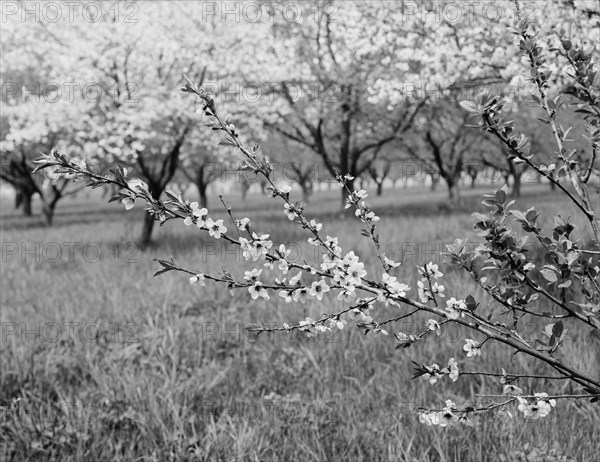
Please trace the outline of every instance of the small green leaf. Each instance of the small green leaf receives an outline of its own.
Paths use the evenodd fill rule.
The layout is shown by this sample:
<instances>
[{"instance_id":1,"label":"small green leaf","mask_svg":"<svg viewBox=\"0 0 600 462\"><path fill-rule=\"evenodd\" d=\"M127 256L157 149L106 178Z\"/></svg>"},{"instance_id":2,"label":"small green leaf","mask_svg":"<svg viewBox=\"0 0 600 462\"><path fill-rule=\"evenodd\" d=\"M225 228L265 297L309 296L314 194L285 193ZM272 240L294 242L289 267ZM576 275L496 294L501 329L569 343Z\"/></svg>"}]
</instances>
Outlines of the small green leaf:
<instances>
[{"instance_id":1,"label":"small green leaf","mask_svg":"<svg viewBox=\"0 0 600 462\"><path fill-rule=\"evenodd\" d=\"M539 216L539 212L538 212L532 208L527 211L526 216L527 221L531 222L535 222L538 216Z\"/></svg>"},{"instance_id":2,"label":"small green leaf","mask_svg":"<svg viewBox=\"0 0 600 462\"><path fill-rule=\"evenodd\" d=\"M553 283L557 282L558 278L555 272L549 269L544 269L540 270L540 272L545 279L550 282Z\"/></svg>"},{"instance_id":3,"label":"small green leaf","mask_svg":"<svg viewBox=\"0 0 600 462\"><path fill-rule=\"evenodd\" d=\"M506 200L507 196L506 187L505 185L504 187L495 192L495 198L498 203L503 204Z\"/></svg>"},{"instance_id":4,"label":"small green leaf","mask_svg":"<svg viewBox=\"0 0 600 462\"><path fill-rule=\"evenodd\" d=\"M465 302L467 309L468 309L473 312L476 310L479 304L476 301L472 295L470 295L466 297Z\"/></svg>"},{"instance_id":5,"label":"small green leaf","mask_svg":"<svg viewBox=\"0 0 600 462\"><path fill-rule=\"evenodd\" d=\"M560 322L560 320L554 324L552 328L552 333L555 337L560 338L562 334L564 327L561 320Z\"/></svg>"},{"instance_id":6,"label":"small green leaf","mask_svg":"<svg viewBox=\"0 0 600 462\"><path fill-rule=\"evenodd\" d=\"M475 113L479 112L479 110L477 106L474 102L466 100L464 100L459 103L461 107L467 111L468 112Z\"/></svg>"}]
</instances>

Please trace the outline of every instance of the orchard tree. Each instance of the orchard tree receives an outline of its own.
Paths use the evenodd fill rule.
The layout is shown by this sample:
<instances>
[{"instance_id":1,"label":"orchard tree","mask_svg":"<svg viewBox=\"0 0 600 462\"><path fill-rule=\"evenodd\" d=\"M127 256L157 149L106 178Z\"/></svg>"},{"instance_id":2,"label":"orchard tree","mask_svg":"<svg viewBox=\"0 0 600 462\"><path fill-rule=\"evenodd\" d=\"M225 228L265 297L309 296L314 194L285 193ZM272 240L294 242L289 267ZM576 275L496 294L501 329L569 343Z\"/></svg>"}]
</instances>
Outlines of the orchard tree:
<instances>
[{"instance_id":1,"label":"orchard tree","mask_svg":"<svg viewBox=\"0 0 600 462\"><path fill-rule=\"evenodd\" d=\"M465 165L466 157L483 135L465 125L469 114L459 107L445 101L437 105L430 105L417 122L410 138L405 138L403 147L409 153L411 157L423 163L427 169L437 173L447 185L449 202L454 205L458 204L460 198L459 189L459 184Z\"/></svg>"},{"instance_id":2,"label":"orchard tree","mask_svg":"<svg viewBox=\"0 0 600 462\"><path fill-rule=\"evenodd\" d=\"M403 160L400 156L401 152L400 148L397 143L393 143L384 148L383 149L383 154L369 166L368 171L369 176L374 182L376 186L376 195L381 196L383 192L383 188L385 181L393 176L394 172L394 163L403 162Z\"/></svg>"},{"instance_id":3,"label":"orchard tree","mask_svg":"<svg viewBox=\"0 0 600 462\"><path fill-rule=\"evenodd\" d=\"M84 105L87 115L80 139L72 145L78 145L85 156L96 163L109 164L117 162L132 166L157 199L173 179L182 157L182 148L199 123L194 106L177 92L185 73L201 84L207 76L220 79L226 72L225 62L230 58L224 51L239 41L244 24L230 29L218 21L203 21L201 5L195 4L153 2L141 4L132 21L114 18L114 9L103 9L103 16L94 22L70 21L68 15L53 23L34 23L18 30L18 15L8 18L19 35L25 51L40 58L43 68L51 71L41 77L42 82L55 81L73 91L69 101L73 106ZM142 248L150 243L154 222L153 217L145 217L140 239ZM81 116L74 115L72 120L62 120L63 127L81 120ZM28 112L35 117L35 110Z\"/></svg>"},{"instance_id":4,"label":"orchard tree","mask_svg":"<svg viewBox=\"0 0 600 462\"><path fill-rule=\"evenodd\" d=\"M481 151L481 160L484 166L490 167L496 173L500 174L503 178L505 184L512 184L511 193L512 197L520 197L521 193L522 176L529 168L527 164L520 162L506 153L503 148L495 143L493 145L489 143L490 148Z\"/></svg>"},{"instance_id":5,"label":"orchard tree","mask_svg":"<svg viewBox=\"0 0 600 462\"><path fill-rule=\"evenodd\" d=\"M320 158L310 149L303 144L292 140L282 135L277 130L270 130L263 144L263 150L273 165L275 180L281 180L286 183L294 183L298 185L302 193L302 200L306 203L310 202L310 198L314 191L315 184L321 181L326 181L329 176Z\"/></svg>"},{"instance_id":6,"label":"orchard tree","mask_svg":"<svg viewBox=\"0 0 600 462\"><path fill-rule=\"evenodd\" d=\"M523 176L533 172L529 165L519 158L513 155L496 138L484 137L478 145L478 157L483 165L491 168L502 176L506 184L511 184L511 196L520 198ZM522 101L519 113L513 113L512 117L528 137L529 141L528 147L530 154L541 160L548 162L555 154L555 149L552 145L552 131L546 124L540 124L535 115L535 107L532 107L532 101ZM586 158L585 147L580 143L583 138L582 127L578 125L571 111L566 106L560 114L560 123L574 123L573 130L577 133L576 142L572 143L579 153L582 159Z\"/></svg>"},{"instance_id":7,"label":"orchard tree","mask_svg":"<svg viewBox=\"0 0 600 462\"><path fill-rule=\"evenodd\" d=\"M108 19L93 26L83 42L85 46L80 49L78 59L109 96L103 98L97 106L94 122L97 130L91 132L86 151L88 155L136 167L141 179L155 198L160 197L174 177L179 165L184 144L192 132L196 117L192 108L178 99L176 90L184 72L202 82L207 69L203 62L208 56L203 54L212 44L205 34L184 35L185 7L168 8L163 4L143 4L138 22L134 24L112 22ZM141 247L146 247L150 242L155 221L153 217L145 216L139 242Z\"/></svg>"},{"instance_id":8,"label":"orchard tree","mask_svg":"<svg viewBox=\"0 0 600 462\"><path fill-rule=\"evenodd\" d=\"M336 9L335 2L316 2L320 15L314 20L291 22L280 17L275 18L271 33L274 44L268 48L261 61L270 72L265 76L254 73L256 81L269 84L268 90L275 100L263 117L267 125L288 139L307 148L319 157L331 176L348 175L350 188L354 179L366 173L384 146L392 142L409 128L423 103L420 98L409 98L402 104L392 106L382 99L372 103L370 90L380 78L386 78L397 49L384 40L387 30L379 31L379 24L390 5L350 3L347 9ZM342 187L342 201L347 197L347 191Z\"/></svg>"},{"instance_id":9,"label":"orchard tree","mask_svg":"<svg viewBox=\"0 0 600 462\"><path fill-rule=\"evenodd\" d=\"M353 178L363 176L385 147L396 140L404 138L428 98L438 105L450 90L509 83L519 65L520 57L511 51L506 51L509 38L506 27L514 18L509 8L502 11L501 21L490 21L483 5L470 5L469 14L459 8L463 21L453 21L443 11L457 7L456 2L436 2L432 4L433 14L423 12L428 4L417 5L413 2L375 3L348 2L342 9L333 1L321 1L313 3L303 3L306 12L316 10L317 14L296 22L276 15L271 32L273 39L254 46L264 51L256 55L259 70L245 75L245 81L266 84L269 95L277 96L267 111L259 111L267 124L291 140L304 145L320 157L331 174L347 176L351 191ZM445 177L454 182L454 174L450 171ZM347 197L346 189L342 188L342 200Z\"/></svg>"},{"instance_id":10,"label":"orchard tree","mask_svg":"<svg viewBox=\"0 0 600 462\"><path fill-rule=\"evenodd\" d=\"M52 62L47 57L53 50L48 44L41 41L37 44L31 31L14 21L5 21L0 41L5 61L0 72L3 111L0 116L0 179L13 187L16 194L16 206L22 208L24 215L32 216L32 201L37 194L41 202L43 220L46 225L52 224L56 206L63 197L74 194L78 188L73 188L68 178L60 178L49 174L32 174L32 160L39 156L39 152L49 152L54 146L65 152L76 152L80 147L82 130L86 130L86 122L89 117L90 106L66 92L62 86L57 68L62 61Z\"/></svg>"},{"instance_id":11,"label":"orchard tree","mask_svg":"<svg viewBox=\"0 0 600 462\"><path fill-rule=\"evenodd\" d=\"M74 154L81 151L81 134L86 126L85 119L86 115L85 108L68 102L56 100L57 96L54 92L46 92L42 95L36 94L28 96L18 103L5 106L3 112L4 123L6 128L2 135L3 139L0 143L0 152L2 165L0 169L0 179L13 186L17 195L17 201L26 216L32 215L32 200L36 194L41 202L43 223L48 226L52 225L57 205L63 198L73 195L82 188L73 184L68 176L54 174L50 171L41 172L36 174L32 174L33 159L37 158L40 152L48 152L54 148L59 149L63 152Z\"/></svg>"},{"instance_id":12,"label":"orchard tree","mask_svg":"<svg viewBox=\"0 0 600 462\"><path fill-rule=\"evenodd\" d=\"M477 179L480 174L482 169L478 165L469 163L465 166L465 172L468 176L470 181L470 185L473 190L477 185Z\"/></svg>"},{"instance_id":13,"label":"orchard tree","mask_svg":"<svg viewBox=\"0 0 600 462\"><path fill-rule=\"evenodd\" d=\"M483 91L505 96L511 103L511 109L516 110L516 105L535 91L535 87L520 76L522 56L515 47L510 46L512 38L508 27L516 25L518 13L533 18L543 34L569 33L572 39L581 39L589 47L588 31L597 28L597 6L594 2L553 0L544 8L538 8L536 4L524 4L519 7L513 2L494 4L498 18L490 19L487 4L471 4L466 9L451 0L418 5L400 2L396 9L390 8L387 12L392 24L402 24L403 32L387 34L385 38L394 37L396 58L392 60L393 67L401 72L389 73L389 79L380 78L370 91L374 93L372 100L381 100L393 105L405 103L407 95L416 93L428 98L427 108L455 106L462 99L468 99ZM432 171L432 189L441 177L448 185L450 201L457 201L457 187L464 166L481 164L472 151L466 160L462 152L452 150L453 143L462 144L460 122L447 121L456 129L453 136L431 127L424 128L422 123L410 133L401 136L402 140L418 141L421 149L412 149L412 154L422 159L430 157L425 167ZM553 89L558 90L565 80L565 74L560 72L556 64L552 62L548 78ZM510 168L517 178L524 168L503 163L504 168ZM380 20L379 25L382 31L390 22ZM405 57L419 55L408 64ZM477 169L470 168L470 173L474 176ZM442 111L437 121L445 119ZM409 44L413 46L410 52L405 47ZM541 45L545 47L557 44L555 39L553 44ZM428 110L421 111L430 115Z\"/></svg>"},{"instance_id":14,"label":"orchard tree","mask_svg":"<svg viewBox=\"0 0 600 462\"><path fill-rule=\"evenodd\" d=\"M202 207L208 207L208 187L220 178L223 178L223 172L222 168L227 164L217 156L211 152L211 148L196 145L190 148L181 165L181 170L186 178L196 187Z\"/></svg>"},{"instance_id":15,"label":"orchard tree","mask_svg":"<svg viewBox=\"0 0 600 462\"><path fill-rule=\"evenodd\" d=\"M228 182L239 183L241 176L245 173L239 170L243 165L242 159L228 147L220 145L217 137L212 134L204 134L197 129L188 138L182 149L182 160L180 164L180 170L184 177L197 188L201 206L206 208L208 204L208 187L215 182L227 183Z\"/></svg>"},{"instance_id":16,"label":"orchard tree","mask_svg":"<svg viewBox=\"0 0 600 462\"><path fill-rule=\"evenodd\" d=\"M392 164L389 159L383 159L378 163L381 165L381 169L378 169L377 166L372 164L368 169L369 175L376 185L376 195L381 197L383 190L383 185L385 181L391 170Z\"/></svg>"}]
</instances>

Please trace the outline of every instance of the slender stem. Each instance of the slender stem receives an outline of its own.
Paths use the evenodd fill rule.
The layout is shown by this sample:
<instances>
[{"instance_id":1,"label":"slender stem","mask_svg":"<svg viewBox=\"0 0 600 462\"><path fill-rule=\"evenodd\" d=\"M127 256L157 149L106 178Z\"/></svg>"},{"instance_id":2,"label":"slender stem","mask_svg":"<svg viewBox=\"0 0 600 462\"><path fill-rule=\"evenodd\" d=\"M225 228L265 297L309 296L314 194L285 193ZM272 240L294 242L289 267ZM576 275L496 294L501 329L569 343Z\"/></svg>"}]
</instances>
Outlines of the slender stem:
<instances>
[{"instance_id":1,"label":"slender stem","mask_svg":"<svg viewBox=\"0 0 600 462\"><path fill-rule=\"evenodd\" d=\"M535 378L557 380L567 380L571 377L563 376L550 376L546 375L526 374L518 374L506 373L508 374L486 372L466 371L460 371L460 375L475 375L496 377L519 378Z\"/></svg>"}]
</instances>

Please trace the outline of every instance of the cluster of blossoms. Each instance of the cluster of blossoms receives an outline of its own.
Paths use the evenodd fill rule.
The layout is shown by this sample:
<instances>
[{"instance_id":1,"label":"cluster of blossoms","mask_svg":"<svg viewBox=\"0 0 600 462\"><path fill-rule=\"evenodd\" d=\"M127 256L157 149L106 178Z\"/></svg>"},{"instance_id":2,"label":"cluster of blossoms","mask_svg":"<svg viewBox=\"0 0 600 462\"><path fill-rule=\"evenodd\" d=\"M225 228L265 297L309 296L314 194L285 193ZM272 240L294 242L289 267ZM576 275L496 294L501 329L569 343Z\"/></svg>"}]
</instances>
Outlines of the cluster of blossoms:
<instances>
[{"instance_id":1,"label":"cluster of blossoms","mask_svg":"<svg viewBox=\"0 0 600 462\"><path fill-rule=\"evenodd\" d=\"M325 244L329 252L323 255L322 262L320 266L322 271L332 272L333 280L344 290L340 293L344 299L351 299L356 297L355 291L357 286L363 285L363 280L367 275L364 265L353 251L349 252L342 258L339 257L342 251L338 244L338 239L327 236Z\"/></svg>"},{"instance_id":2,"label":"cluster of blossoms","mask_svg":"<svg viewBox=\"0 0 600 462\"><path fill-rule=\"evenodd\" d=\"M300 285L302 273L298 272L297 274L289 279L288 284L290 286L297 286L297 288L287 289L281 290L278 295L283 298L286 303L294 302L305 303L310 293L310 291L308 287ZM276 283L280 285L286 284L286 277L282 280L276 279Z\"/></svg>"},{"instance_id":3,"label":"cluster of blossoms","mask_svg":"<svg viewBox=\"0 0 600 462\"><path fill-rule=\"evenodd\" d=\"M444 296L445 287L434 280L442 277L443 275L439 269L438 265L431 262L418 269L421 276L421 280L417 282L417 291L419 299L423 303L427 303L430 301L436 301L436 296L443 298Z\"/></svg>"},{"instance_id":4,"label":"cluster of blossoms","mask_svg":"<svg viewBox=\"0 0 600 462\"><path fill-rule=\"evenodd\" d=\"M380 221L380 217L375 214L368 206L364 200L369 196L366 191L362 189L351 191L346 201L345 208L348 209L354 205L356 207L355 216L365 223L375 223ZM350 176L346 176L343 180L352 179L354 178Z\"/></svg>"},{"instance_id":5,"label":"cluster of blossoms","mask_svg":"<svg viewBox=\"0 0 600 462\"><path fill-rule=\"evenodd\" d=\"M435 320L431 319L430 319L426 321L427 329L434 332L439 336L441 333L441 328L440 323Z\"/></svg>"},{"instance_id":6,"label":"cluster of blossoms","mask_svg":"<svg viewBox=\"0 0 600 462\"><path fill-rule=\"evenodd\" d=\"M284 244L280 244L279 248L275 251L278 258L277 264L278 264L277 268L285 275L288 273L290 268L289 263L289 257L291 253L291 250L287 249ZM265 267L273 271L275 267L274 261L265 263Z\"/></svg>"},{"instance_id":7,"label":"cluster of blossoms","mask_svg":"<svg viewBox=\"0 0 600 462\"><path fill-rule=\"evenodd\" d=\"M430 366L420 366L426 371L421 375L421 379L428 382L433 385L437 382L439 378L447 374L453 382L457 380L459 376L459 372L458 365L454 358L450 358L448 362L448 366L441 369L437 364L433 364Z\"/></svg>"},{"instance_id":8,"label":"cluster of blossoms","mask_svg":"<svg viewBox=\"0 0 600 462\"><path fill-rule=\"evenodd\" d=\"M393 296L405 297L410 288L408 285L399 282L396 277L391 276L387 273L382 274L382 280L384 284L387 291ZM398 305L398 303L392 302Z\"/></svg>"},{"instance_id":9,"label":"cluster of blossoms","mask_svg":"<svg viewBox=\"0 0 600 462\"><path fill-rule=\"evenodd\" d=\"M250 227L250 219L248 218L243 218L241 219L237 219L235 220L235 224L238 230L242 232L247 231L249 231Z\"/></svg>"},{"instance_id":10,"label":"cluster of blossoms","mask_svg":"<svg viewBox=\"0 0 600 462\"><path fill-rule=\"evenodd\" d=\"M418 281L417 282L417 288L418 296L421 302L426 303L435 300L435 296L441 297L445 297L444 293L445 287L437 282L433 282L429 287L429 281L423 279Z\"/></svg>"},{"instance_id":11,"label":"cluster of blossoms","mask_svg":"<svg viewBox=\"0 0 600 462\"><path fill-rule=\"evenodd\" d=\"M294 206L287 203L285 203L284 206L284 212L287 217L290 221L292 221L299 217L299 216L292 207Z\"/></svg>"},{"instance_id":12,"label":"cluster of blossoms","mask_svg":"<svg viewBox=\"0 0 600 462\"><path fill-rule=\"evenodd\" d=\"M250 271L246 271L245 274L244 279L252 283L248 288L248 292L250 293L252 299L254 300L260 297L266 300L271 299L267 291L263 286L262 282L258 281L258 278L262 272L262 269L257 269L255 268Z\"/></svg>"},{"instance_id":13,"label":"cluster of blossoms","mask_svg":"<svg viewBox=\"0 0 600 462\"><path fill-rule=\"evenodd\" d=\"M253 232L251 236L251 240L241 237L239 239L239 243L242 250L242 254L246 261L253 262L266 259L269 251L273 247L273 242L269 240L270 234L264 234L260 236Z\"/></svg>"},{"instance_id":14,"label":"cluster of blossoms","mask_svg":"<svg viewBox=\"0 0 600 462\"><path fill-rule=\"evenodd\" d=\"M316 232L320 232L323 226L322 224L317 222L316 220L312 219L309 223L310 227Z\"/></svg>"},{"instance_id":15,"label":"cluster of blossoms","mask_svg":"<svg viewBox=\"0 0 600 462\"><path fill-rule=\"evenodd\" d=\"M428 280L431 279L438 279L443 277L443 273L439 270L439 266L432 262L428 262L423 267L419 267L418 270L419 274L424 278Z\"/></svg>"},{"instance_id":16,"label":"cluster of blossoms","mask_svg":"<svg viewBox=\"0 0 600 462\"><path fill-rule=\"evenodd\" d=\"M400 262L396 262L384 255L382 255L382 258L385 265L390 268L396 268L400 266L401 264Z\"/></svg>"},{"instance_id":17,"label":"cluster of blossoms","mask_svg":"<svg viewBox=\"0 0 600 462\"><path fill-rule=\"evenodd\" d=\"M328 332L334 330L342 330L347 322L337 317L330 318L325 323L316 321L309 317L306 317L305 320L299 321L299 330L305 333L307 337L311 337L319 333ZM283 327L286 329L290 329L289 325L284 323Z\"/></svg>"},{"instance_id":18,"label":"cluster of blossoms","mask_svg":"<svg viewBox=\"0 0 600 462\"><path fill-rule=\"evenodd\" d=\"M534 420L545 417L549 414L552 408L556 406L556 402L555 399L550 399L547 393L535 393L533 398L529 402L526 398L520 397L516 397L519 402L518 410L523 412L525 418L530 418Z\"/></svg>"},{"instance_id":19,"label":"cluster of blossoms","mask_svg":"<svg viewBox=\"0 0 600 462\"><path fill-rule=\"evenodd\" d=\"M312 283L309 291L310 295L320 301L322 300L325 293L329 292L330 288L323 279L319 279L319 280Z\"/></svg>"},{"instance_id":20,"label":"cluster of blossoms","mask_svg":"<svg viewBox=\"0 0 600 462\"><path fill-rule=\"evenodd\" d=\"M446 301L446 307L447 317L450 319L457 319L460 317L464 317L467 308L466 304L464 300L458 300L453 297Z\"/></svg>"},{"instance_id":21,"label":"cluster of blossoms","mask_svg":"<svg viewBox=\"0 0 600 462\"><path fill-rule=\"evenodd\" d=\"M224 221L221 219L214 220L208 216L208 210L205 208L200 208L197 202L193 202L190 204L191 214L184 219L184 225L190 226L194 224L199 228L208 230L210 236L214 237L215 239L219 239L227 233L227 229L224 225Z\"/></svg>"},{"instance_id":22,"label":"cluster of blossoms","mask_svg":"<svg viewBox=\"0 0 600 462\"><path fill-rule=\"evenodd\" d=\"M433 426L437 425L441 427L451 426L459 422L472 426L472 422L465 416L459 416L456 412L458 409L455 403L448 399L444 408L439 411L427 411L419 414L419 421L428 426Z\"/></svg>"},{"instance_id":23,"label":"cluster of blossoms","mask_svg":"<svg viewBox=\"0 0 600 462\"><path fill-rule=\"evenodd\" d=\"M362 200L364 205L364 199L369 196L366 191L362 189L358 190L350 191L350 195L346 199L345 209L349 209L353 205L358 205ZM341 179L342 185L346 181L350 181L354 179L354 177L348 175Z\"/></svg>"},{"instance_id":24,"label":"cluster of blossoms","mask_svg":"<svg viewBox=\"0 0 600 462\"><path fill-rule=\"evenodd\" d=\"M205 225L205 220L208 215L208 210L205 208L199 208L198 202L192 202L190 205L191 215L185 218L183 222L186 226L190 226L194 224L199 228L203 228Z\"/></svg>"},{"instance_id":25,"label":"cluster of blossoms","mask_svg":"<svg viewBox=\"0 0 600 462\"><path fill-rule=\"evenodd\" d=\"M467 357L474 357L478 355L481 355L481 344L472 339L466 339L465 342L463 349L467 353Z\"/></svg>"}]
</instances>

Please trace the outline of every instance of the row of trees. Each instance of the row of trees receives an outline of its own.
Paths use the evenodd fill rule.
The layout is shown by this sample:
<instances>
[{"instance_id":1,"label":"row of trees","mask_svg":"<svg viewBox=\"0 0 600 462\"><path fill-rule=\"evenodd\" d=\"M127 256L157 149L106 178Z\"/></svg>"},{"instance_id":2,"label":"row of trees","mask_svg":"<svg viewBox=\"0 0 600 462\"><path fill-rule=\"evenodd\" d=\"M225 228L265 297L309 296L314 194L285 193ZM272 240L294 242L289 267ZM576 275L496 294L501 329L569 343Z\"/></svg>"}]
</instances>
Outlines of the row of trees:
<instances>
[{"instance_id":1,"label":"row of trees","mask_svg":"<svg viewBox=\"0 0 600 462\"><path fill-rule=\"evenodd\" d=\"M315 166L333 176L337 174L374 179L380 191L398 160L415 159L439 174L448 187L450 201L458 201L458 179L466 173L476 176L476 164L502 171L518 185L523 169L504 156L504 148L482 133L464 126L467 112L456 103L467 93L486 89L519 99L520 82L514 78L520 57L507 51L509 13L493 22L477 7L468 20L454 22L447 15L411 14L414 3L354 3L342 9L333 1L301 2L306 11L318 12L302 22L266 5L258 22L208 13L202 3L141 3L134 22L125 22L108 11L96 23L71 21L66 17L54 23L39 21L22 28L19 17L8 17L1 44L7 65L2 70L2 179L15 187L20 206L28 214L34 194L41 198L46 222L50 224L58 200L77 191L69 181L31 175L31 159L56 147L67 154L83 155L103 170L118 162L132 166L156 199L180 175L196 185L203 204L207 199L207 186L225 171L245 168L236 154L199 130L201 116L196 113L197 106L179 94L183 73L213 92L222 113L230 112L249 126L241 131L257 135L272 161L290 166L285 172L298 182L307 198L312 191ZM575 7L566 1L556 0L539 15L552 15L541 22L551 28L573 16ZM149 243L155 221L145 219L141 244ZM539 133L540 144L530 148L543 151L544 133Z\"/></svg>"}]
</instances>

